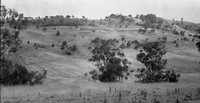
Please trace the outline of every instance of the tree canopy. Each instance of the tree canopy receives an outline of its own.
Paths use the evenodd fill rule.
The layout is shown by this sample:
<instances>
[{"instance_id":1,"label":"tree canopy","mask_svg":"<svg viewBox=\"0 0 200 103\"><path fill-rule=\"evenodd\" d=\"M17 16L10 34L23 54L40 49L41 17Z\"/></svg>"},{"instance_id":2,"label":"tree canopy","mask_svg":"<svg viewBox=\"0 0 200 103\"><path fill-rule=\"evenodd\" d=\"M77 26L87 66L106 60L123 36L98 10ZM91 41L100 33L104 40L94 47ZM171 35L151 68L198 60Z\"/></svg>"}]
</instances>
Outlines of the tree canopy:
<instances>
[{"instance_id":1,"label":"tree canopy","mask_svg":"<svg viewBox=\"0 0 200 103\"><path fill-rule=\"evenodd\" d=\"M172 69L172 71L168 70L165 70L167 62L167 60L162 58L164 54L165 56L166 52L165 46L163 41L157 41L155 42L148 42L142 45L143 48L137 56L137 60L144 64L146 68L144 68L138 69L139 74L136 74L136 77L140 79L138 82L150 83L153 82L178 82L178 77L181 75L175 73Z\"/></svg>"},{"instance_id":2,"label":"tree canopy","mask_svg":"<svg viewBox=\"0 0 200 103\"><path fill-rule=\"evenodd\" d=\"M119 48L117 44L120 42L116 39L109 39L107 40L99 38L96 38L90 42L93 44L93 49L92 47L91 51L93 55L89 60L91 62L95 63L95 66L97 66L98 70L91 71L90 74L91 74L93 79L96 79L102 82L117 82L122 81L123 78L127 79L129 77L126 77L130 74L128 70L129 64L130 62L126 59L122 49Z\"/></svg>"},{"instance_id":3,"label":"tree canopy","mask_svg":"<svg viewBox=\"0 0 200 103\"><path fill-rule=\"evenodd\" d=\"M19 64L14 64L11 60L7 60L7 58L11 52L15 53L22 42L22 38L19 36L20 32L23 28L27 26L27 22L23 21L25 20L23 14L18 13L18 12L13 9L8 9L4 6L1 6L0 23L0 27L1 27L5 24L9 24L10 28L4 27L4 29L1 28L0 33L1 34L0 37L1 41L0 42L0 51L1 49L0 56L1 56L0 61L1 68L0 69L0 84L9 85L20 85L28 84L32 85L37 84L41 84L43 79L46 78L47 71L45 69L43 73L43 74L36 71L31 71L26 68L26 67Z\"/></svg>"}]
</instances>

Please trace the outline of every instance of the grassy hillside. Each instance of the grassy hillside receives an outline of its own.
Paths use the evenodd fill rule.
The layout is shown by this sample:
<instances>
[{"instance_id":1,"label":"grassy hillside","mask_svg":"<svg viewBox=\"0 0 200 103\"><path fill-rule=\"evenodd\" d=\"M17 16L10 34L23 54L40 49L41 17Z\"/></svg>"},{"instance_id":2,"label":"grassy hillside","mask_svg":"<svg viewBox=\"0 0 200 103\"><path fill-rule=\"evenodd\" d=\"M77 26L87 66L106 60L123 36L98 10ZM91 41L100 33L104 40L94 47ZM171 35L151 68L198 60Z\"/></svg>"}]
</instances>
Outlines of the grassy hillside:
<instances>
[{"instance_id":1,"label":"grassy hillside","mask_svg":"<svg viewBox=\"0 0 200 103\"><path fill-rule=\"evenodd\" d=\"M88 20L86 24L77 28L70 26L52 26L36 28L36 26L30 26L20 34L23 39L22 47L14 54L10 55L9 59L20 64L25 65L28 69L41 71L45 68L48 72L44 84L30 87L31 86L2 87L2 101L9 101L12 103L18 102L23 103L31 102L36 103L47 103L51 102L60 103L72 102L81 103L97 103L133 103L138 102L147 103L154 102L155 98L162 103L173 103L178 100L187 103L196 103L200 102L200 92L198 91L200 87L200 66L199 62L200 54L195 45L198 40L196 39L192 42L192 37L176 35L172 34L173 27L180 31L185 30L185 25L191 25L193 30L187 30L186 34L194 34L193 29L197 29L198 25L190 22L179 23L179 25L174 25L169 31L160 29L156 29L154 33L138 33L138 30L142 27L136 24L142 21L139 19L128 19L122 22L117 18L107 18L103 20ZM146 84L134 83L137 79L134 75L139 67L143 67L145 66L136 60L136 56L139 52L140 49L136 50L134 48L134 43L130 48L126 48L124 51L127 58L131 63L129 69L136 71L129 77L130 78L122 83L107 83L93 82L84 77L84 74L96 68L92 63L87 60L92 56L88 48L91 44L90 41L95 38L98 37L106 39L113 38L120 39L123 35L127 41L132 41L136 40L143 44L148 37L148 41L156 41L158 38L167 37L166 48L167 46L167 54L163 56L168 60L167 69L172 69L181 74L179 83L164 83ZM77 45L78 50L71 55L63 54L60 48L63 41L66 41L68 45ZM163 25L171 25L172 21L164 19ZM38 43L46 47L34 47L34 43ZM176 40L179 45L177 48L173 42ZM56 31L60 31L60 36L56 36ZM189 39L189 41L180 40L185 37ZM175 88L179 88L180 92L175 91ZM147 92L146 97L144 96L144 92ZM42 30L47 27L46 31ZM187 96L191 96L192 100ZM53 43L55 46L51 47ZM109 91L110 87L112 91ZM119 95L123 95L120 98Z\"/></svg>"}]
</instances>

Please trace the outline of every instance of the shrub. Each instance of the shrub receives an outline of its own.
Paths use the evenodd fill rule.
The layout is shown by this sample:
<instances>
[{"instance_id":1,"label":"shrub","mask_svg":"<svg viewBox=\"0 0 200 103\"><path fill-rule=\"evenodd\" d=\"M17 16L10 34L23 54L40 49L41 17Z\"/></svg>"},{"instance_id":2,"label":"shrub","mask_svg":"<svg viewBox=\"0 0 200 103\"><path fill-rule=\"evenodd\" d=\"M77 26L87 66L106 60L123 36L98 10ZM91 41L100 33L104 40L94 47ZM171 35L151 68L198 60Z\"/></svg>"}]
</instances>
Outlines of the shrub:
<instances>
[{"instance_id":1,"label":"shrub","mask_svg":"<svg viewBox=\"0 0 200 103\"><path fill-rule=\"evenodd\" d=\"M140 48L141 46L141 44L136 40L131 42L135 44L134 50L135 49L136 50Z\"/></svg>"},{"instance_id":2,"label":"shrub","mask_svg":"<svg viewBox=\"0 0 200 103\"><path fill-rule=\"evenodd\" d=\"M173 31L173 34L178 35L179 35L179 33L175 28Z\"/></svg>"},{"instance_id":3,"label":"shrub","mask_svg":"<svg viewBox=\"0 0 200 103\"><path fill-rule=\"evenodd\" d=\"M131 45L132 44L131 41L128 41L127 44L128 49Z\"/></svg>"},{"instance_id":4,"label":"shrub","mask_svg":"<svg viewBox=\"0 0 200 103\"><path fill-rule=\"evenodd\" d=\"M140 54L137 55L137 60L144 64L147 67L145 68L138 69L138 71L139 73L135 75L139 80L138 82L148 83L157 82L162 82L160 81L169 82L178 82L178 78L180 75L175 73L174 71L168 71L170 70L164 71L164 70L166 67L167 60L163 60L162 58L165 53L166 55L166 51L164 43L162 41L160 42L150 42L142 45L144 50L145 51L141 51Z\"/></svg>"},{"instance_id":5,"label":"shrub","mask_svg":"<svg viewBox=\"0 0 200 103\"><path fill-rule=\"evenodd\" d=\"M185 34L184 30L183 32L182 30L180 33L181 36L184 36Z\"/></svg>"},{"instance_id":6,"label":"shrub","mask_svg":"<svg viewBox=\"0 0 200 103\"><path fill-rule=\"evenodd\" d=\"M176 42L175 47L177 47L178 49L179 45L178 42L177 44Z\"/></svg>"},{"instance_id":7,"label":"shrub","mask_svg":"<svg viewBox=\"0 0 200 103\"><path fill-rule=\"evenodd\" d=\"M199 51L200 51L200 42L196 43L196 45Z\"/></svg>"},{"instance_id":8,"label":"shrub","mask_svg":"<svg viewBox=\"0 0 200 103\"><path fill-rule=\"evenodd\" d=\"M52 47L54 47L54 44L52 44Z\"/></svg>"},{"instance_id":9,"label":"shrub","mask_svg":"<svg viewBox=\"0 0 200 103\"><path fill-rule=\"evenodd\" d=\"M37 25L36 28L39 29L39 25Z\"/></svg>"},{"instance_id":10,"label":"shrub","mask_svg":"<svg viewBox=\"0 0 200 103\"><path fill-rule=\"evenodd\" d=\"M92 50L92 47L88 47L88 50Z\"/></svg>"},{"instance_id":11,"label":"shrub","mask_svg":"<svg viewBox=\"0 0 200 103\"><path fill-rule=\"evenodd\" d=\"M60 32L58 31L57 30L56 36L60 36Z\"/></svg>"},{"instance_id":12,"label":"shrub","mask_svg":"<svg viewBox=\"0 0 200 103\"><path fill-rule=\"evenodd\" d=\"M17 47L14 47L10 49L10 52L15 53L17 52Z\"/></svg>"},{"instance_id":13,"label":"shrub","mask_svg":"<svg viewBox=\"0 0 200 103\"><path fill-rule=\"evenodd\" d=\"M47 31L47 28L44 28L41 30L46 31Z\"/></svg>"},{"instance_id":14,"label":"shrub","mask_svg":"<svg viewBox=\"0 0 200 103\"><path fill-rule=\"evenodd\" d=\"M137 45L133 48L136 50L138 50L140 46L141 45Z\"/></svg>"},{"instance_id":15,"label":"shrub","mask_svg":"<svg viewBox=\"0 0 200 103\"><path fill-rule=\"evenodd\" d=\"M36 48L40 48L47 49L47 45L38 43L34 43L34 47Z\"/></svg>"},{"instance_id":16,"label":"shrub","mask_svg":"<svg viewBox=\"0 0 200 103\"><path fill-rule=\"evenodd\" d=\"M98 74L96 70L92 70L94 71L90 71L89 74L92 75L91 78L92 80L97 81L98 79Z\"/></svg>"},{"instance_id":17,"label":"shrub","mask_svg":"<svg viewBox=\"0 0 200 103\"><path fill-rule=\"evenodd\" d=\"M62 45L61 44L61 49L63 53L63 54L72 55L73 53L78 51L78 47L75 45L71 46L67 46L67 45L64 41Z\"/></svg>"},{"instance_id":18,"label":"shrub","mask_svg":"<svg viewBox=\"0 0 200 103\"><path fill-rule=\"evenodd\" d=\"M119 46L121 49L125 49L126 47L127 46L123 43Z\"/></svg>"},{"instance_id":19,"label":"shrub","mask_svg":"<svg viewBox=\"0 0 200 103\"><path fill-rule=\"evenodd\" d=\"M63 42L60 49L63 50L64 50L67 45L67 43L68 42L64 41Z\"/></svg>"},{"instance_id":20,"label":"shrub","mask_svg":"<svg viewBox=\"0 0 200 103\"><path fill-rule=\"evenodd\" d=\"M64 40L61 46L66 46L67 44L66 40L65 42Z\"/></svg>"},{"instance_id":21,"label":"shrub","mask_svg":"<svg viewBox=\"0 0 200 103\"><path fill-rule=\"evenodd\" d=\"M63 54L67 55L71 55L71 52L67 49L62 49L61 47L61 49L63 53Z\"/></svg>"},{"instance_id":22,"label":"shrub","mask_svg":"<svg viewBox=\"0 0 200 103\"><path fill-rule=\"evenodd\" d=\"M196 31L199 35L200 33L200 28L199 28L197 29L196 30Z\"/></svg>"},{"instance_id":23,"label":"shrub","mask_svg":"<svg viewBox=\"0 0 200 103\"><path fill-rule=\"evenodd\" d=\"M71 48L70 46L70 50L74 52L76 52L78 49L79 48L75 45L74 44Z\"/></svg>"},{"instance_id":24,"label":"shrub","mask_svg":"<svg viewBox=\"0 0 200 103\"><path fill-rule=\"evenodd\" d=\"M167 37L165 36L163 37L162 37L164 44L167 40Z\"/></svg>"},{"instance_id":25,"label":"shrub","mask_svg":"<svg viewBox=\"0 0 200 103\"><path fill-rule=\"evenodd\" d=\"M145 29L140 28L138 31L138 33L144 33L142 34L146 33L147 30Z\"/></svg>"},{"instance_id":26,"label":"shrub","mask_svg":"<svg viewBox=\"0 0 200 103\"><path fill-rule=\"evenodd\" d=\"M125 37L123 35L121 38L121 41L125 41Z\"/></svg>"}]
</instances>

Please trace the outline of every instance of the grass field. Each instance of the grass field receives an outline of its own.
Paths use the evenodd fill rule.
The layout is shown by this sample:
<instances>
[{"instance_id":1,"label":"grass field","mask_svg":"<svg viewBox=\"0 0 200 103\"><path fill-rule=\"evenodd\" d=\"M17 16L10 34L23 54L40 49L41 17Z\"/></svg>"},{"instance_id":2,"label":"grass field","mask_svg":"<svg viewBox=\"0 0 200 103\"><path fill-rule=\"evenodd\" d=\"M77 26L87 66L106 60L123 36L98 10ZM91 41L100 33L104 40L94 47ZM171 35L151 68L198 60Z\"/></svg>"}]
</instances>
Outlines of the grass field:
<instances>
[{"instance_id":1,"label":"grass field","mask_svg":"<svg viewBox=\"0 0 200 103\"><path fill-rule=\"evenodd\" d=\"M30 27L20 33L23 38L22 48L18 50L16 54L11 54L10 59L17 63L25 65L28 69L41 71L44 69L48 70L47 77L42 85L30 86L18 86L2 87L2 102L9 103L200 103L200 66L199 62L200 54L195 45L196 42L177 41L180 45L177 49L172 42L181 37L168 33L162 34L162 32L157 29L155 33L149 34L140 34L137 32L140 27L136 26L131 26L128 28L116 28L111 25L110 27L104 26L91 27L89 26L82 26L78 29L65 26L56 26L56 30L52 29L55 27L47 27L47 31L43 31L42 28L38 29L34 27ZM172 69L181 74L179 83L161 83L145 84L135 83L136 79L134 75L135 71L129 78L122 83L104 83L88 81L83 74L97 68L87 60L91 57L91 52L87 49L90 45L90 41L96 37L105 38L104 39L115 38L119 39L123 35L127 40L136 40L143 42L147 37L150 41L154 41L163 36L167 36L168 40L166 44L168 53L163 57L168 60L167 69ZM136 70L140 67L145 67L140 62L136 60L136 55L140 52L129 47L129 49L125 49L126 58L131 62L130 69ZM77 45L79 51L70 56L61 54L60 46L64 40L70 45ZM47 49L41 48L36 49L33 45L35 43L47 45ZM60 36L55 36L57 31L60 31ZM51 44L55 44L55 47L51 47ZM31 44L26 44L28 40Z\"/></svg>"}]
</instances>

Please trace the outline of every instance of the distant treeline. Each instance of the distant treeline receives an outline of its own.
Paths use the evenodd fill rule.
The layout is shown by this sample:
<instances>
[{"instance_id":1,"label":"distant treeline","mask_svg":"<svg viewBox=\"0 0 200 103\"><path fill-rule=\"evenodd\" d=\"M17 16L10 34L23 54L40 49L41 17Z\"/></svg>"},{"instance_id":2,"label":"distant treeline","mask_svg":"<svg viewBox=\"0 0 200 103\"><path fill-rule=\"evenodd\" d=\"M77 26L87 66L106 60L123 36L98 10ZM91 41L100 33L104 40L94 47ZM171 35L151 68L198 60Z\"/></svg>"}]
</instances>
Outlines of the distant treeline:
<instances>
[{"instance_id":1,"label":"distant treeline","mask_svg":"<svg viewBox=\"0 0 200 103\"><path fill-rule=\"evenodd\" d=\"M38 27L54 26L74 26L76 27L84 25L87 23L87 19L83 16L83 18L74 18L74 16L71 17L73 18L70 18L71 16L68 15L65 17L61 15L56 15L58 16L46 16L43 18L38 17L36 18L28 17L27 19L29 22L29 24L32 24L37 26Z\"/></svg>"},{"instance_id":2,"label":"distant treeline","mask_svg":"<svg viewBox=\"0 0 200 103\"><path fill-rule=\"evenodd\" d=\"M117 19L115 18L121 19L120 21L121 23L125 21L130 20L135 21L135 19L140 19L142 22L136 24L143 27L144 28L161 29L160 28L163 23L163 19L162 19L158 17L157 18L155 14L150 14L144 15L140 14L142 15L136 15L134 18L133 16L129 14L130 15L126 16L119 14L111 14L110 16L106 16L106 19L110 18L114 18Z\"/></svg>"}]
</instances>

